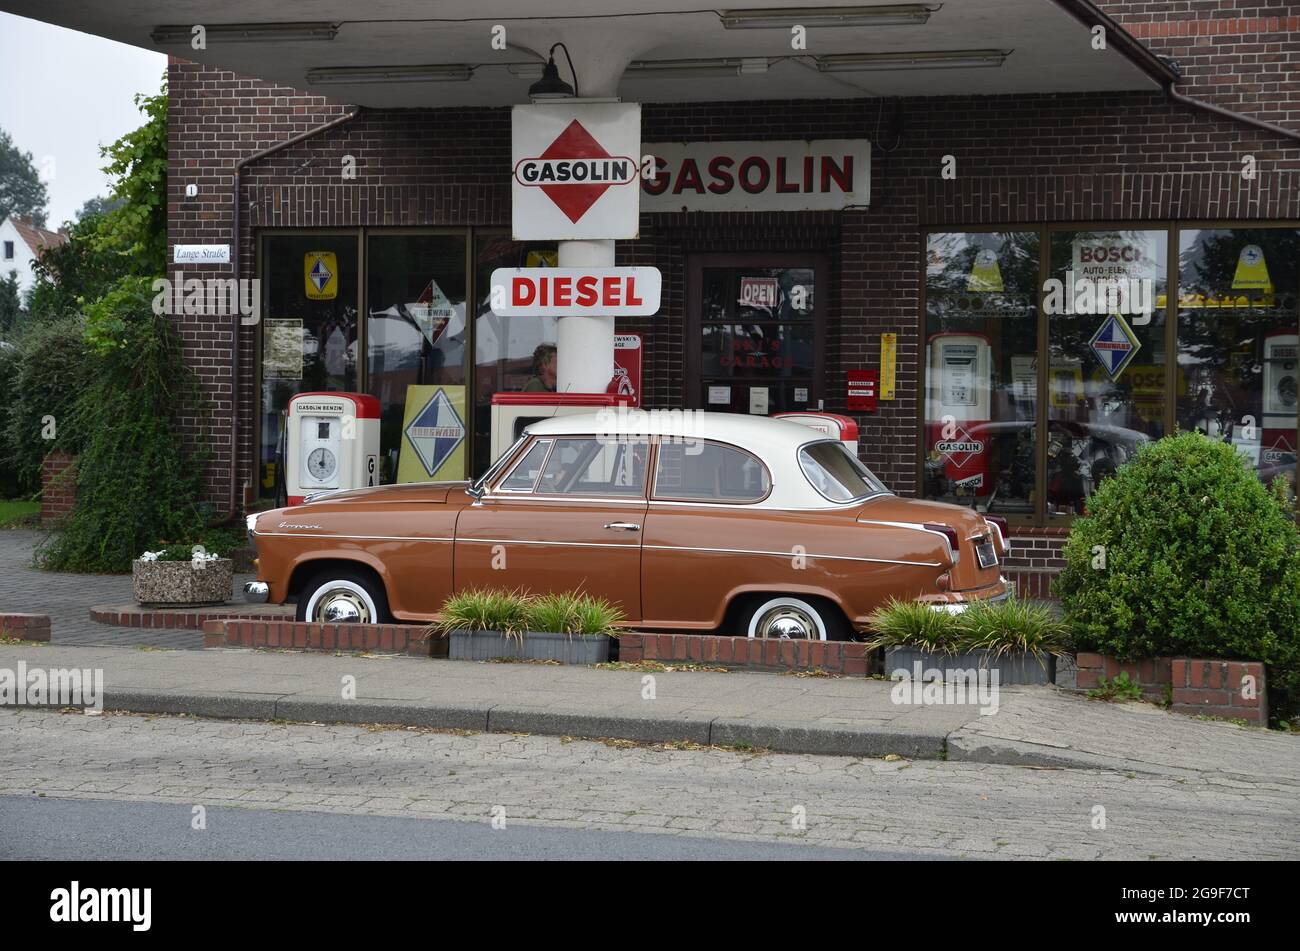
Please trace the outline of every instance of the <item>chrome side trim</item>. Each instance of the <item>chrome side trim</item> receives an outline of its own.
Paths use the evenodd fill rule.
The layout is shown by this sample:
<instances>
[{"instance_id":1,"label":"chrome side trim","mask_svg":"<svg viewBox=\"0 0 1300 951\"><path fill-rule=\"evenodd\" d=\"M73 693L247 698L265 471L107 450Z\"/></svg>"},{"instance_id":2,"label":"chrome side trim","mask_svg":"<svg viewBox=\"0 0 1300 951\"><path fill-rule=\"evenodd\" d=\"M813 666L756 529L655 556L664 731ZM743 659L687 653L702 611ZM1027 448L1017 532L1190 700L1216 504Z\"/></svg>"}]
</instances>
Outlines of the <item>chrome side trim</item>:
<instances>
[{"instance_id":1,"label":"chrome side trim","mask_svg":"<svg viewBox=\"0 0 1300 951\"><path fill-rule=\"evenodd\" d=\"M779 551L694 547L659 545L642 545L644 549L747 555L759 555L792 558L797 553L790 551ZM940 563L936 563L851 556L809 553L799 553L801 558L814 559L861 562L936 568L944 566Z\"/></svg>"},{"instance_id":2,"label":"chrome side trim","mask_svg":"<svg viewBox=\"0 0 1300 951\"><path fill-rule=\"evenodd\" d=\"M535 540L511 539L466 537L456 539L457 542L511 545L541 545L559 547L638 549L642 546L638 542L626 543L594 543Z\"/></svg>"},{"instance_id":3,"label":"chrome side trim","mask_svg":"<svg viewBox=\"0 0 1300 951\"><path fill-rule=\"evenodd\" d=\"M258 537L277 536L304 539L327 539L372 540L417 541L446 542L455 542L455 537L421 536L385 536L338 534L318 534L278 532L258 532Z\"/></svg>"}]
</instances>

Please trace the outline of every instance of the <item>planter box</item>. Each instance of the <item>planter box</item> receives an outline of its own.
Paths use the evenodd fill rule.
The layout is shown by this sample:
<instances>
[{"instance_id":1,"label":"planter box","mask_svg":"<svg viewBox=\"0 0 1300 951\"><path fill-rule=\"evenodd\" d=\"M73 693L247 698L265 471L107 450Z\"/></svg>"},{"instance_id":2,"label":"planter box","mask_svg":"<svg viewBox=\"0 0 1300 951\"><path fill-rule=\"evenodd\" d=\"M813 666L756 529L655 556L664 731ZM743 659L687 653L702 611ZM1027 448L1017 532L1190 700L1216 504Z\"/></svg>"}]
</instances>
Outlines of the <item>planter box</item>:
<instances>
[{"instance_id":1,"label":"planter box","mask_svg":"<svg viewBox=\"0 0 1300 951\"><path fill-rule=\"evenodd\" d=\"M918 661L924 671L936 668L940 670L996 670L999 674L999 685L1046 685L1054 683L1056 658L1049 655L1040 665L1039 658L1023 653L1008 653L996 658L993 651L983 650L946 654L939 654L921 649L906 647L886 648L884 670L886 677L892 677L897 669L905 669L912 678Z\"/></svg>"},{"instance_id":2,"label":"planter box","mask_svg":"<svg viewBox=\"0 0 1300 951\"><path fill-rule=\"evenodd\" d=\"M133 591L136 602L146 606L210 605L223 604L231 599L233 588L233 568L231 560L223 558L205 564L204 568L195 568L190 561L150 561L134 560L132 569Z\"/></svg>"},{"instance_id":3,"label":"planter box","mask_svg":"<svg viewBox=\"0 0 1300 951\"><path fill-rule=\"evenodd\" d=\"M522 640L494 631L477 631L455 630L450 633L449 659L481 661L496 659L540 660L555 660L567 664L593 664L606 662L609 657L609 636L582 636L554 633L526 632Z\"/></svg>"}]
</instances>

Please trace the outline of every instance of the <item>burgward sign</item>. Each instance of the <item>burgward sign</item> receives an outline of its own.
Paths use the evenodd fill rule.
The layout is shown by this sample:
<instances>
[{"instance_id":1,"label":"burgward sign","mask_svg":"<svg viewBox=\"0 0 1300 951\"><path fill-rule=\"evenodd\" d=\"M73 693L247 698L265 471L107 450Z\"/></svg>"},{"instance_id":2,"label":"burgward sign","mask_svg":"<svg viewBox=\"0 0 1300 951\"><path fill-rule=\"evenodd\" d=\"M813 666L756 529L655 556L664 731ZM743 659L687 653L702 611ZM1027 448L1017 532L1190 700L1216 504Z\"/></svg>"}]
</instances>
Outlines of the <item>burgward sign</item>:
<instances>
[{"instance_id":1,"label":"burgward sign","mask_svg":"<svg viewBox=\"0 0 1300 951\"><path fill-rule=\"evenodd\" d=\"M640 108L639 104L565 102L514 106L512 114L512 230L515 240L593 240L637 238L639 222L639 198Z\"/></svg>"}]
</instances>

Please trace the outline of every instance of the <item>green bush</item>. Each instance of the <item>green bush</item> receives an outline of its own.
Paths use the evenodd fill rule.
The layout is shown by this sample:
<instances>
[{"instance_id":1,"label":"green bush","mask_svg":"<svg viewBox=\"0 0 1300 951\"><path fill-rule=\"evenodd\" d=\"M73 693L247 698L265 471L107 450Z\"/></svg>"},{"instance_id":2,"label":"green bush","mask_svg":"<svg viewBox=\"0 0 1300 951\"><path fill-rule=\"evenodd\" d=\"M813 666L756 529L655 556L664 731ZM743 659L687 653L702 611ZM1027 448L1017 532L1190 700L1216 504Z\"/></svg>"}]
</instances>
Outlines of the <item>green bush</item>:
<instances>
[{"instance_id":1,"label":"green bush","mask_svg":"<svg viewBox=\"0 0 1300 951\"><path fill-rule=\"evenodd\" d=\"M150 282L148 278L124 278L111 293L87 308L86 338L93 371L74 403L66 434L79 448L76 504L63 529L38 554L38 563L51 570L101 572L128 571L134 558L161 540L184 541L202 536L206 514L199 502L203 487L201 458L189 451L177 420L181 415L202 413L197 380L182 359L181 340L170 320L152 312Z\"/></svg>"},{"instance_id":2,"label":"green bush","mask_svg":"<svg viewBox=\"0 0 1300 951\"><path fill-rule=\"evenodd\" d=\"M72 421L75 404L94 375L84 338L84 321L78 317L65 317L28 326L12 351L6 350L0 370L0 391L5 399L0 405L0 455L11 472L17 492L32 494L39 489L41 464L47 454L56 448L76 454L80 448Z\"/></svg>"},{"instance_id":3,"label":"green bush","mask_svg":"<svg viewBox=\"0 0 1300 951\"><path fill-rule=\"evenodd\" d=\"M976 601L958 615L935 609L922 602L891 601L871 615L869 626L875 635L866 641L869 649L888 647L913 647L941 654L952 654L977 650L988 650L999 656L1011 652L1024 652L1040 659L1065 652L1070 646L1066 625L1045 606L1011 598L998 602Z\"/></svg>"},{"instance_id":4,"label":"green bush","mask_svg":"<svg viewBox=\"0 0 1300 951\"><path fill-rule=\"evenodd\" d=\"M472 589L454 594L446 600L440 612L440 619L429 629L432 634L446 634L453 630L496 631L520 638L527 631L565 633L580 636L612 635L626 615L607 600L570 592L531 596L522 590Z\"/></svg>"},{"instance_id":5,"label":"green bush","mask_svg":"<svg viewBox=\"0 0 1300 951\"><path fill-rule=\"evenodd\" d=\"M1269 665L1269 693L1278 714L1295 707L1300 646L1300 533L1279 492L1263 485L1231 446L1196 433L1182 433L1143 446L1133 460L1100 485L1088 502L1088 514L1075 520L1063 555L1068 565L1054 586L1081 647L1127 660L1157 656L1216 657L1259 660Z\"/></svg>"}]
</instances>

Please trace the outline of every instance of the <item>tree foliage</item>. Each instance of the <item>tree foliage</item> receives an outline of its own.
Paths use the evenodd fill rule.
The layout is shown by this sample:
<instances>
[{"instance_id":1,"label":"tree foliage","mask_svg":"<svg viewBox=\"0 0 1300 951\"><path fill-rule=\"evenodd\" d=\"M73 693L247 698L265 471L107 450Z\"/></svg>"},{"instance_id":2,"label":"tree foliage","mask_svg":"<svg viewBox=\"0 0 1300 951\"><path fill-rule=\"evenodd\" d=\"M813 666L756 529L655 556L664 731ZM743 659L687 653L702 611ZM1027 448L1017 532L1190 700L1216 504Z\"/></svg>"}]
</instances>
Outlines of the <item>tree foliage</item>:
<instances>
[{"instance_id":1,"label":"tree foliage","mask_svg":"<svg viewBox=\"0 0 1300 951\"><path fill-rule=\"evenodd\" d=\"M155 96L136 95L134 101L146 118L145 123L100 151L109 162L102 170L114 179L110 200L119 205L100 216L97 240L101 250L112 249L125 256L127 273L142 275L163 275L166 264L167 163L167 95L165 84L163 90Z\"/></svg>"},{"instance_id":2,"label":"tree foliage","mask_svg":"<svg viewBox=\"0 0 1300 951\"><path fill-rule=\"evenodd\" d=\"M0 220L13 215L29 216L38 225L44 227L46 222L47 190L39 175L30 152L22 152L14 144L8 133L0 128Z\"/></svg>"}]
</instances>

